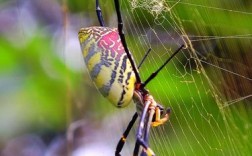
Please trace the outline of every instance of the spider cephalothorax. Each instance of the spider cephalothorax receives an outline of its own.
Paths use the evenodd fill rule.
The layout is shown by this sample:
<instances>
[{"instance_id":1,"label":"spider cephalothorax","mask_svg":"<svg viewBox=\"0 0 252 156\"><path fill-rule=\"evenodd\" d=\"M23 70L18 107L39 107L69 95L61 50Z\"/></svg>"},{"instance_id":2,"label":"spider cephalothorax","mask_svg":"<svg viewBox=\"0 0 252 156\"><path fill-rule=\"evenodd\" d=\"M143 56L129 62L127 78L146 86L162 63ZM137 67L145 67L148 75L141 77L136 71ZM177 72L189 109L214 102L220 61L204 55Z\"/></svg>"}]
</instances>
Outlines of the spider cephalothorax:
<instances>
[{"instance_id":1,"label":"spider cephalothorax","mask_svg":"<svg viewBox=\"0 0 252 156\"><path fill-rule=\"evenodd\" d=\"M151 126L157 126L162 124L168 120L169 118L170 109L165 110L162 106L155 101L153 97L145 87L152 80L156 77L156 76L163 68L185 45L180 46L157 70L148 77L146 81L142 82L139 74L138 69L149 53L150 49L148 51L137 68L134 60L128 48L123 31L123 24L119 4L119 0L114 0L118 21L118 28L112 28L104 27L104 22L98 0L96 0L96 9L97 15L100 25L86 28L81 28L78 35L85 63L92 79L96 86L103 96L107 98L111 103L118 107L123 107L128 105L132 99L136 105L137 111L134 115L127 128L120 139L116 148L115 155L120 155L121 150L130 131L138 116L140 116L140 120L137 131L135 148L133 155L138 155L140 146L143 148L142 152L148 155L154 155L154 152L149 148L148 141L149 130Z\"/></svg>"}]
</instances>

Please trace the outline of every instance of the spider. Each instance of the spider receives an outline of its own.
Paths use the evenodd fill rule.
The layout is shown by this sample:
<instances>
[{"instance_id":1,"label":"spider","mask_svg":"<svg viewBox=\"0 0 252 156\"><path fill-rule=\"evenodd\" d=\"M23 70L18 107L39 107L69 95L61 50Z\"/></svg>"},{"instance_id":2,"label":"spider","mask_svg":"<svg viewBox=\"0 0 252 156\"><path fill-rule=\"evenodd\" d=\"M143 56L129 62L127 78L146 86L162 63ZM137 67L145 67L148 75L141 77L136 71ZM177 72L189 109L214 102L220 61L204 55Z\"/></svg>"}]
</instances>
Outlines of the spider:
<instances>
[{"instance_id":1,"label":"spider","mask_svg":"<svg viewBox=\"0 0 252 156\"><path fill-rule=\"evenodd\" d=\"M118 27L114 28L105 27L101 8L100 10L99 0L96 0L96 12L100 25L101 26L94 26L86 28L81 28L78 34L84 60L90 75L96 86L102 95L108 99L111 103L120 108L128 105L132 99L136 105L136 111L123 134L118 143L115 152L115 156L119 156L125 143L126 139L138 116L141 118L137 130L135 147L133 153L134 156L139 154L140 146L142 149L142 155L155 155L153 151L148 144L149 130L151 126L157 126L166 122L169 118L170 110L169 108L165 110L163 106L157 103L149 92L145 87L150 81L154 79L157 75L174 56L185 46L181 45L159 68L148 77L146 81L141 80L138 70L151 50L150 48L144 56L137 68L133 58L128 48L123 30L123 23L121 15L119 0L114 0L114 3L117 15Z\"/></svg>"}]
</instances>

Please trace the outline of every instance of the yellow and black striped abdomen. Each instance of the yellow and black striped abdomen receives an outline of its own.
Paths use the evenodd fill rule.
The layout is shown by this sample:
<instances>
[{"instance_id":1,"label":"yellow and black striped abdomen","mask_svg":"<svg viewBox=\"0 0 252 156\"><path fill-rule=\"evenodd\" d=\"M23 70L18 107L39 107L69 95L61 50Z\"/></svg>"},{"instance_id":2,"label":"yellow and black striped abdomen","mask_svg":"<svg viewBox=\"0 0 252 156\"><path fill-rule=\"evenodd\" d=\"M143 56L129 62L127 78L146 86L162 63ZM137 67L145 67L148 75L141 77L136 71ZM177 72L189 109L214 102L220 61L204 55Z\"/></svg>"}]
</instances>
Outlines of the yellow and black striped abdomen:
<instances>
[{"instance_id":1,"label":"yellow and black striped abdomen","mask_svg":"<svg viewBox=\"0 0 252 156\"><path fill-rule=\"evenodd\" d=\"M103 96L107 98L112 103L118 107L123 107L129 104L132 98L136 79L130 63L122 45L121 41L116 29L109 28L105 27L90 27L88 28L82 28L79 32L79 40L81 45L82 53L83 54L85 63L88 69L90 75L96 86Z\"/></svg>"}]
</instances>

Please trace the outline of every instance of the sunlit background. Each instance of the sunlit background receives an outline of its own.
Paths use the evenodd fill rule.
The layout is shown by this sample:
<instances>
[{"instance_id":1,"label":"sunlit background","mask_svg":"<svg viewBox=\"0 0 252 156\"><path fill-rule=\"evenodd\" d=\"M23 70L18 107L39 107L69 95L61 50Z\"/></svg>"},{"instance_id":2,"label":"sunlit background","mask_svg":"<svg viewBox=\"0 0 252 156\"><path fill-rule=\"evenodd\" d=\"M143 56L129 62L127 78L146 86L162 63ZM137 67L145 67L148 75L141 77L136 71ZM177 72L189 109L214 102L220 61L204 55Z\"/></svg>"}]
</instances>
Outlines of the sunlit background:
<instances>
[{"instance_id":1,"label":"sunlit background","mask_svg":"<svg viewBox=\"0 0 252 156\"><path fill-rule=\"evenodd\" d=\"M145 53L151 46L152 52L139 71L144 80L167 59L180 45L184 44L188 47L177 55L156 78L147 87L156 99L166 107L170 107L172 111L170 121L163 126L153 128L150 134L150 145L157 155L250 155L252 150L252 105L252 6L252 2L244 0L238 1L234 0L226 1L178 0L174 1L164 0L122 0L122 14L125 25L126 38L130 49L138 64ZM0 0L0 156L68 156L113 155L118 141L135 111L135 106L132 102L126 109L117 109L98 93L87 72L84 64L78 39L78 32L81 27L99 25L95 11L95 0ZM106 26L117 27L117 20L114 8L113 0L100 0ZM136 123L123 150L122 155L131 155L134 147Z\"/></svg>"}]
</instances>

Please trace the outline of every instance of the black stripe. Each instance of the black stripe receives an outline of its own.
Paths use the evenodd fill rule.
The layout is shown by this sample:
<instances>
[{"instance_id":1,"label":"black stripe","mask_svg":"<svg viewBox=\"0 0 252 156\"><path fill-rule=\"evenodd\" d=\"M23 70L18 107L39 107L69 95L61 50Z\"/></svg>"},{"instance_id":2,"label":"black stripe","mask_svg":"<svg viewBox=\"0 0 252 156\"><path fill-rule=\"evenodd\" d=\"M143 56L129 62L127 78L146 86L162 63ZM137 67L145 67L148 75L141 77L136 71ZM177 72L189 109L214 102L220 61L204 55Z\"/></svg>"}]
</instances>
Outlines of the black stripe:
<instances>
[{"instance_id":1,"label":"black stripe","mask_svg":"<svg viewBox=\"0 0 252 156\"><path fill-rule=\"evenodd\" d=\"M121 67L119 73L120 74L118 80L117 81L122 84L123 82L124 74L126 70L127 61L127 57L128 56L124 55Z\"/></svg>"},{"instance_id":2,"label":"black stripe","mask_svg":"<svg viewBox=\"0 0 252 156\"><path fill-rule=\"evenodd\" d=\"M129 82L128 82L131 76L132 72L128 72L127 75L127 79L126 77L125 84L128 85L129 85Z\"/></svg>"},{"instance_id":3,"label":"black stripe","mask_svg":"<svg viewBox=\"0 0 252 156\"><path fill-rule=\"evenodd\" d=\"M91 57L95 55L97 52L95 51L95 47L93 42L90 46L89 50L88 48L88 53L86 57L84 57L84 59L86 63L87 65L89 61L90 61Z\"/></svg>"},{"instance_id":4,"label":"black stripe","mask_svg":"<svg viewBox=\"0 0 252 156\"><path fill-rule=\"evenodd\" d=\"M100 93L105 97L107 97L109 94L109 90L110 92L111 86L109 85L104 85L100 88L99 89Z\"/></svg>"},{"instance_id":5,"label":"black stripe","mask_svg":"<svg viewBox=\"0 0 252 156\"><path fill-rule=\"evenodd\" d=\"M115 66L113 70L112 71L111 78L108 84L103 85L100 89L99 87L99 91L101 91L102 95L106 97L108 96L111 89L112 85L115 81L117 73L117 71L116 73L118 66L119 68L119 63L113 59L112 58L108 58L109 51L104 52L106 53L101 53L106 55L102 55L102 65L107 66L105 67L110 68L113 62L115 65Z\"/></svg>"},{"instance_id":6,"label":"black stripe","mask_svg":"<svg viewBox=\"0 0 252 156\"><path fill-rule=\"evenodd\" d=\"M101 70L102 63L97 63L99 64L96 64L90 72L90 74L93 80L96 79Z\"/></svg>"},{"instance_id":7,"label":"black stripe","mask_svg":"<svg viewBox=\"0 0 252 156\"><path fill-rule=\"evenodd\" d=\"M120 99L118 103L117 104L118 108L119 106L120 108L123 103L123 100L124 96L126 93L125 89L124 88L125 86L123 84L123 91L122 91Z\"/></svg>"},{"instance_id":8,"label":"black stripe","mask_svg":"<svg viewBox=\"0 0 252 156\"><path fill-rule=\"evenodd\" d=\"M127 77L125 81L126 87L124 84L123 87L123 91L122 91L120 99L117 105L119 106L117 107L121 107L122 103L123 105L123 100L126 93L126 89L128 92L128 87L127 87L129 84L128 80L130 79L132 72L128 72L127 75Z\"/></svg>"}]
</instances>

